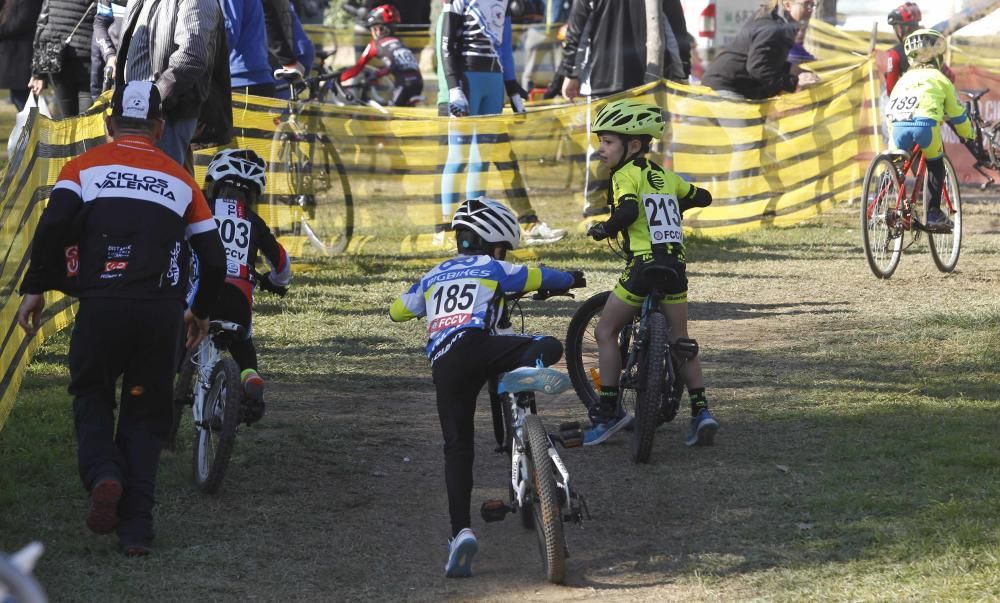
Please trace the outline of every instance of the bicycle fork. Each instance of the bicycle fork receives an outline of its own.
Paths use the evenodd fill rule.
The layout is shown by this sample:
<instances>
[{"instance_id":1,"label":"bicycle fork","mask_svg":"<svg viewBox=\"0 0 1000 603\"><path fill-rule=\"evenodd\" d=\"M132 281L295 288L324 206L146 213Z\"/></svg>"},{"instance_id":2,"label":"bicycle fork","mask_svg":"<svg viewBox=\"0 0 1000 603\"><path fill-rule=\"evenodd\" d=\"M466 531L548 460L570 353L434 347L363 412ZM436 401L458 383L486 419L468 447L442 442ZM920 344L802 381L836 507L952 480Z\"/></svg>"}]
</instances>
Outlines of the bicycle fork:
<instances>
[{"instance_id":1,"label":"bicycle fork","mask_svg":"<svg viewBox=\"0 0 1000 603\"><path fill-rule=\"evenodd\" d=\"M192 361L197 365L197 377L192 407L193 421L196 428L200 430L211 427L204 417L204 408L207 395L212 386L211 379L213 370L219 359L218 350L205 339L199 346L198 352L192 357Z\"/></svg>"}]
</instances>

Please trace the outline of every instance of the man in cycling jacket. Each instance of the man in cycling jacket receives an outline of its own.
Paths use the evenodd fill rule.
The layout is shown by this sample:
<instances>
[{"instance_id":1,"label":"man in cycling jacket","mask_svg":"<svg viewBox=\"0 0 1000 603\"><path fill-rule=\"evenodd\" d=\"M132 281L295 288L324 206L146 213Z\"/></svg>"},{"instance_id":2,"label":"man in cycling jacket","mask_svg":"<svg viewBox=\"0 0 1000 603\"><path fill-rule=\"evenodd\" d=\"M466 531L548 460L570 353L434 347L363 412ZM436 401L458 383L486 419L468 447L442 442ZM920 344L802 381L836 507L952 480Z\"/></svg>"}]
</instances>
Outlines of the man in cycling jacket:
<instances>
[{"instance_id":1,"label":"man in cycling jacket","mask_svg":"<svg viewBox=\"0 0 1000 603\"><path fill-rule=\"evenodd\" d=\"M86 525L97 534L117 532L123 552L130 556L147 556L154 535L152 514L159 455L172 423L172 389L183 323L187 325L187 346L194 347L208 331L208 310L214 302L226 272L223 247L210 210L199 188L183 169L153 145L163 132L159 92L151 81L135 81L116 89L106 126L113 141L92 149L67 163L61 170L33 237L30 262L19 292L24 296L16 318L30 337L40 326L46 290L70 291L80 300L70 344L69 364L80 477L91 498ZM190 309L185 312L184 297L188 280L184 249L189 243L200 260L202 285ZM123 379L115 429L116 382Z\"/></svg>"}]
</instances>

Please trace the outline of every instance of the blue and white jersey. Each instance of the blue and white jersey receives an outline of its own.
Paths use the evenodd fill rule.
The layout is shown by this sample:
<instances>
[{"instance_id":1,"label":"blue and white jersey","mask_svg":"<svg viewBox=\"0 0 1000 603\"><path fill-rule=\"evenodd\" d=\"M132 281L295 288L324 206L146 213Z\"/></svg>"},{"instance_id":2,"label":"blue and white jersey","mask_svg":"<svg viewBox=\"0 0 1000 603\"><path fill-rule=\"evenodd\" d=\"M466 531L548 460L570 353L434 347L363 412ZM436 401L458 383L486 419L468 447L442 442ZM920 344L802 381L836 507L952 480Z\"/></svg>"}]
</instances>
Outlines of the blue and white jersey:
<instances>
[{"instance_id":1,"label":"blue and white jersey","mask_svg":"<svg viewBox=\"0 0 1000 603\"><path fill-rule=\"evenodd\" d=\"M505 80L516 79L511 43L511 24L508 9L509 0L445 0L443 6L440 51L449 89L460 86L463 72L502 72Z\"/></svg>"},{"instance_id":2,"label":"blue and white jersey","mask_svg":"<svg viewBox=\"0 0 1000 603\"><path fill-rule=\"evenodd\" d=\"M500 315L499 309L503 299L503 294L537 290L541 288L554 289L565 289L571 286L574 278L568 273L541 267L531 267L497 260L485 255L459 256L445 261L429 271L404 294L395 300L390 308L390 317L397 322L426 316L428 342L425 350L429 359L447 351L451 344L468 329L478 329L492 331Z\"/></svg>"}]
</instances>

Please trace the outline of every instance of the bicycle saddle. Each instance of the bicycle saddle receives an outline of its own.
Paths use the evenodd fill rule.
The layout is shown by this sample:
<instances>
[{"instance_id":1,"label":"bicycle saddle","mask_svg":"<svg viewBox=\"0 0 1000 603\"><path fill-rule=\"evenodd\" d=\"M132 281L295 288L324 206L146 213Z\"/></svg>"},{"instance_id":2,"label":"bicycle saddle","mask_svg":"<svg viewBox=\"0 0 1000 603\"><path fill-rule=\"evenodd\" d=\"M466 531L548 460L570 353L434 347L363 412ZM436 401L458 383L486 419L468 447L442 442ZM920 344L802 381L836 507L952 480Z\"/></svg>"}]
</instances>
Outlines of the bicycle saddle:
<instances>
[{"instance_id":1,"label":"bicycle saddle","mask_svg":"<svg viewBox=\"0 0 1000 603\"><path fill-rule=\"evenodd\" d=\"M961 93L967 96L972 100L977 100L990 91L990 89L964 89L960 90Z\"/></svg>"},{"instance_id":2,"label":"bicycle saddle","mask_svg":"<svg viewBox=\"0 0 1000 603\"><path fill-rule=\"evenodd\" d=\"M209 332L214 335L225 332L233 333L240 337L245 336L246 329L241 325L237 323L228 321L213 320L210 321Z\"/></svg>"},{"instance_id":3,"label":"bicycle saddle","mask_svg":"<svg viewBox=\"0 0 1000 603\"><path fill-rule=\"evenodd\" d=\"M651 263L644 266L641 270L640 277L646 283L654 287L667 281L672 278L678 278L679 276L676 270L670 267L655 263Z\"/></svg>"}]
</instances>

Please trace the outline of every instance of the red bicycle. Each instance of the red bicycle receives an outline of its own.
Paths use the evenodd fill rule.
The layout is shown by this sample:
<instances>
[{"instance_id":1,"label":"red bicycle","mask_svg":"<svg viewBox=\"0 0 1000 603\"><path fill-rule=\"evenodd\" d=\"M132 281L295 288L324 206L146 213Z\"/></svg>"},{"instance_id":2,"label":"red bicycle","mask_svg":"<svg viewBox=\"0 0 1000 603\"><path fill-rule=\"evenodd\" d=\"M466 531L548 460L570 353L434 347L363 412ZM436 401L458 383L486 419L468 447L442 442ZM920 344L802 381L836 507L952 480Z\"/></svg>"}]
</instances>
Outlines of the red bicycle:
<instances>
[{"instance_id":1,"label":"red bicycle","mask_svg":"<svg viewBox=\"0 0 1000 603\"><path fill-rule=\"evenodd\" d=\"M887 279L892 276L899 263L903 250L919 240L921 232L927 232L931 255L938 269L943 272L951 272L956 267L961 249L962 229L961 201L957 176L949 160L944 156L945 174L941 199L941 208L955 224L950 232L933 232L926 230L920 216L926 216L930 196L926 176L926 161L918 144L909 152L897 150L880 153L874 157L864 177L861 210L861 227L864 250L871 270L878 278ZM917 168L914 178L906 178L915 164ZM910 232L909 243L904 247L905 234ZM918 192L923 195L918 205Z\"/></svg>"}]
</instances>

